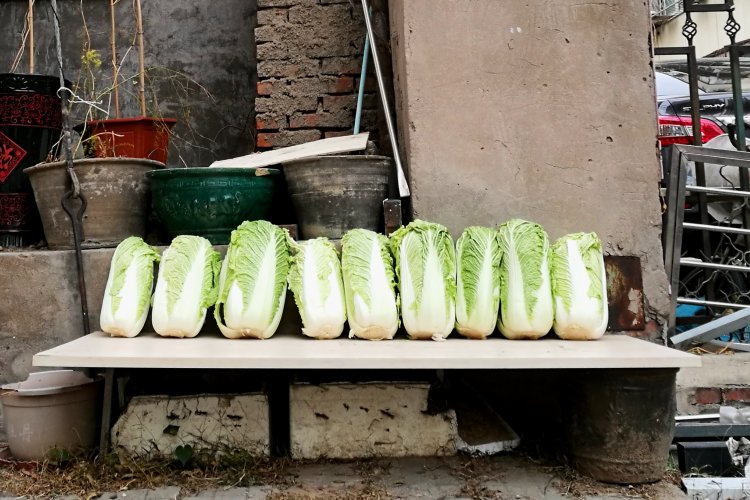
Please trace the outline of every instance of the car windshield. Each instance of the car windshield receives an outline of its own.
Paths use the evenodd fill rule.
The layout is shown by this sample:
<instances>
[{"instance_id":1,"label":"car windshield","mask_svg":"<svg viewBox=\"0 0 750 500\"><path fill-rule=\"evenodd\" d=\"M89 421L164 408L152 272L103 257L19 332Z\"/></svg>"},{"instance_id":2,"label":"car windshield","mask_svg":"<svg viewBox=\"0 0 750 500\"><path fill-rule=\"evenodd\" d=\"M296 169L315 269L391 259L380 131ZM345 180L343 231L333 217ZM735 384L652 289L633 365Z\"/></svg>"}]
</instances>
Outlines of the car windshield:
<instances>
[{"instance_id":1,"label":"car windshield","mask_svg":"<svg viewBox=\"0 0 750 500\"><path fill-rule=\"evenodd\" d=\"M689 96L690 93L689 84L675 77L659 72L655 72L655 76L656 94L658 98L670 96ZM698 89L698 94L704 94L702 90Z\"/></svg>"}]
</instances>

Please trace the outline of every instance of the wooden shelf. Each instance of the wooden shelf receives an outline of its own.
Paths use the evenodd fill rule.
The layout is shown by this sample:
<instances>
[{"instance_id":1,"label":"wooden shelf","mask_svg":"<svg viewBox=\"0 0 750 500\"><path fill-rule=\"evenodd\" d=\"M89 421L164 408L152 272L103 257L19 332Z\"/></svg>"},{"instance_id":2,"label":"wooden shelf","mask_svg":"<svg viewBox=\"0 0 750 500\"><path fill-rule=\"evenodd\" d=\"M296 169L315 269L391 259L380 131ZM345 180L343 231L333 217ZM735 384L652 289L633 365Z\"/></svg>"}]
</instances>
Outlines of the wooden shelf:
<instances>
[{"instance_id":1,"label":"wooden shelf","mask_svg":"<svg viewBox=\"0 0 750 500\"><path fill-rule=\"evenodd\" d=\"M697 367L701 365L700 357L623 335L606 335L598 341L567 341L551 338L533 341L511 341L500 337L498 332L487 340L471 340L452 336L444 342L407 340L371 341L342 338L331 340L315 340L299 335L279 334L267 340L242 339L230 340L216 334L204 333L192 339L163 338L153 333L144 333L134 338L113 338L100 331L36 354L33 359L34 366L55 367L146 368L202 368L209 369L232 368L283 369L567 369L666 368Z\"/></svg>"}]
</instances>

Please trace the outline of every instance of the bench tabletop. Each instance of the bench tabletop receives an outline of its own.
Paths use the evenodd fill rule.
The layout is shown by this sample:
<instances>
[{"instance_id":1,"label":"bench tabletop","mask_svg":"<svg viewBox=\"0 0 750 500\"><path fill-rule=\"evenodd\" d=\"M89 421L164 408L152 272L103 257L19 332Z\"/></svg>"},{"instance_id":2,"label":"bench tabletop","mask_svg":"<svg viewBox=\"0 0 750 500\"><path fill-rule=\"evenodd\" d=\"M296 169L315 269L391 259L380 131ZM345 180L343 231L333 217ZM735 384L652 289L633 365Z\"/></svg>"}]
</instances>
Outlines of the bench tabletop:
<instances>
[{"instance_id":1,"label":"bench tabletop","mask_svg":"<svg viewBox=\"0 0 750 500\"><path fill-rule=\"evenodd\" d=\"M551 338L533 341L511 341L500 337L498 333L485 340L472 340L452 336L445 342L405 340L371 341L342 338L331 340L314 340L300 335L280 334L266 340L245 339L232 341L217 334L205 333L190 339L163 338L153 333L145 332L134 338L114 338L102 332L96 332L34 355L33 364L40 367L166 368L351 369L498 369L663 368L697 367L701 365L700 357L624 335L606 335L598 341L567 341Z\"/></svg>"}]
</instances>

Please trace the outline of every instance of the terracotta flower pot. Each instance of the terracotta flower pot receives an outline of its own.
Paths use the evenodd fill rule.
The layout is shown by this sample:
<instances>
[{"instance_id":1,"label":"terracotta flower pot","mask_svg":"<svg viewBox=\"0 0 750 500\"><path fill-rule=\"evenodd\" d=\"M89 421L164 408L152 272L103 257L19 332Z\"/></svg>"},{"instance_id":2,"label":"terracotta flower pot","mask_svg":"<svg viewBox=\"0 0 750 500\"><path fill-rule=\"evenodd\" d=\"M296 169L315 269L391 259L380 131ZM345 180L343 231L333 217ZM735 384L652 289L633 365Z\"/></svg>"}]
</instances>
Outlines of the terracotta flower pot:
<instances>
[{"instance_id":1,"label":"terracotta flower pot","mask_svg":"<svg viewBox=\"0 0 750 500\"><path fill-rule=\"evenodd\" d=\"M113 157L144 158L166 164L170 132L177 120L170 118L135 117L137 118L125 118L89 121L84 124L77 125L75 129L82 137L84 141L92 146L93 155L100 158Z\"/></svg>"}]
</instances>

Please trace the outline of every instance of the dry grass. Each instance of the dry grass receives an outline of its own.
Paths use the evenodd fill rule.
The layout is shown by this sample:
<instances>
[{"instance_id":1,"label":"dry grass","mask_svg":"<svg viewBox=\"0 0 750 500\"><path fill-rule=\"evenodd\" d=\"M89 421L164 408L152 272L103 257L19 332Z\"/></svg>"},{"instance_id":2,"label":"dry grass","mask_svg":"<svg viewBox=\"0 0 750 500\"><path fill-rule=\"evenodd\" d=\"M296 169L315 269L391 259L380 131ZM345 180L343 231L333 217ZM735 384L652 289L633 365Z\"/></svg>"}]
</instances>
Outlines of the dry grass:
<instances>
[{"instance_id":1,"label":"dry grass","mask_svg":"<svg viewBox=\"0 0 750 500\"><path fill-rule=\"evenodd\" d=\"M659 483L634 485L619 485L603 483L582 475L570 468L564 466L558 473L558 478L551 483L564 495L573 498L584 498L588 496L616 496L644 500L664 498L663 489ZM670 483L675 482L675 473L677 476L677 484L679 484L679 473L669 469L665 474L664 480Z\"/></svg>"},{"instance_id":2,"label":"dry grass","mask_svg":"<svg viewBox=\"0 0 750 500\"><path fill-rule=\"evenodd\" d=\"M214 456L198 456L185 468L178 461L158 460L147 461L127 459L111 455L91 459L87 457L74 457L59 463L51 461L39 463L0 459L0 492L33 498L51 494L62 495L73 495L86 499L96 497L103 493L136 489L151 489L179 484L184 494L209 489L243 487L259 484L285 485L287 480L286 470L290 462L286 459L272 459L252 457L242 452L230 452Z\"/></svg>"}]
</instances>

